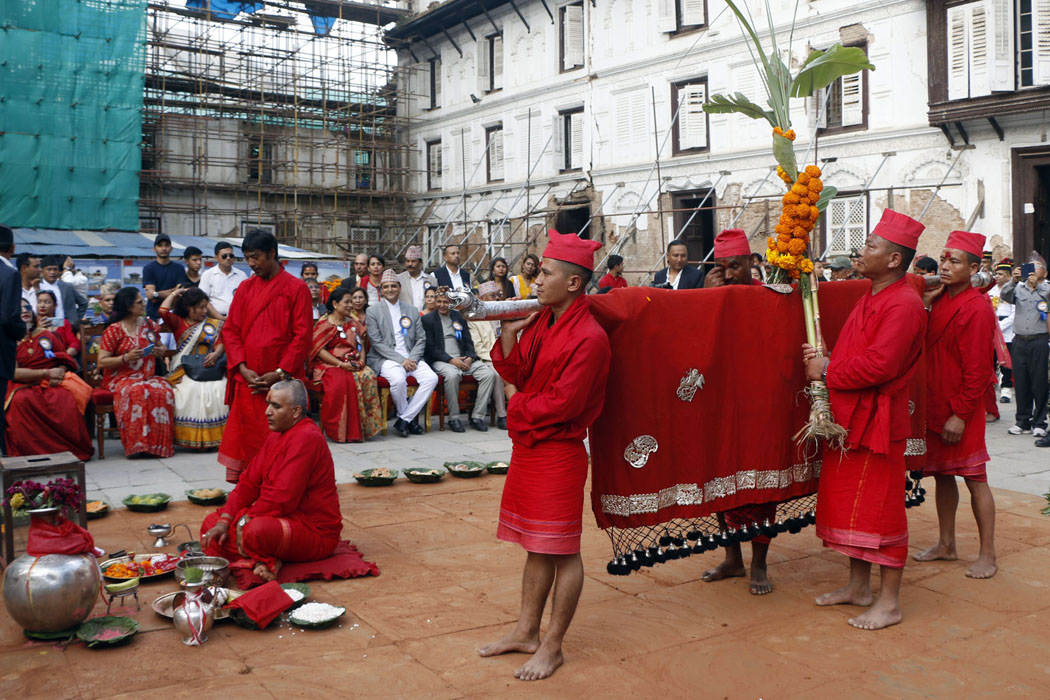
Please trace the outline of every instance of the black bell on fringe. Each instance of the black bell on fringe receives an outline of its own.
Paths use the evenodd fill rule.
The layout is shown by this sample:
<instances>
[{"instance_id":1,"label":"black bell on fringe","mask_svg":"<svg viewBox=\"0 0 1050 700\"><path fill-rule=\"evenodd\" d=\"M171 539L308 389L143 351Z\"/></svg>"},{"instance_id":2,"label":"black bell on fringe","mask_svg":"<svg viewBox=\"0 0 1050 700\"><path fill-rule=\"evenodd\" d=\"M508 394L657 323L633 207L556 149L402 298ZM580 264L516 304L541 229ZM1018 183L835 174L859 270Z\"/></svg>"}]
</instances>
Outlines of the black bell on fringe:
<instances>
[{"instance_id":1,"label":"black bell on fringe","mask_svg":"<svg viewBox=\"0 0 1050 700\"><path fill-rule=\"evenodd\" d=\"M701 533L694 529L687 533L686 537L689 541L694 542L700 539Z\"/></svg>"},{"instance_id":2,"label":"black bell on fringe","mask_svg":"<svg viewBox=\"0 0 1050 700\"><path fill-rule=\"evenodd\" d=\"M663 548L657 548L654 558L657 563L662 563L666 562L668 558L667 553Z\"/></svg>"},{"instance_id":3,"label":"black bell on fringe","mask_svg":"<svg viewBox=\"0 0 1050 700\"><path fill-rule=\"evenodd\" d=\"M816 516L815 509L811 509L810 511L805 514L804 518L805 524L810 525L815 524L816 520Z\"/></svg>"},{"instance_id":4,"label":"black bell on fringe","mask_svg":"<svg viewBox=\"0 0 1050 700\"><path fill-rule=\"evenodd\" d=\"M655 556L656 547L651 547L645 551L641 559L642 566L651 567L656 563Z\"/></svg>"},{"instance_id":5,"label":"black bell on fringe","mask_svg":"<svg viewBox=\"0 0 1050 700\"><path fill-rule=\"evenodd\" d=\"M774 524L771 524L767 518L759 528L760 533L765 536L771 538L776 536L778 532Z\"/></svg>"},{"instance_id":6,"label":"black bell on fringe","mask_svg":"<svg viewBox=\"0 0 1050 700\"><path fill-rule=\"evenodd\" d=\"M778 533L788 532L788 524L782 516L778 518L778 519L774 527Z\"/></svg>"},{"instance_id":7,"label":"black bell on fringe","mask_svg":"<svg viewBox=\"0 0 1050 700\"><path fill-rule=\"evenodd\" d=\"M749 541L753 538L753 534L748 527L745 526L738 531L736 536L737 542L745 542Z\"/></svg>"},{"instance_id":8,"label":"black bell on fringe","mask_svg":"<svg viewBox=\"0 0 1050 700\"><path fill-rule=\"evenodd\" d=\"M640 568L642 564L638 557L638 553L636 549L626 560L628 565L632 571L636 571Z\"/></svg>"},{"instance_id":9,"label":"black bell on fringe","mask_svg":"<svg viewBox=\"0 0 1050 700\"><path fill-rule=\"evenodd\" d=\"M659 546L664 548L668 547L671 543L671 537L667 535L664 535L659 538Z\"/></svg>"},{"instance_id":10,"label":"black bell on fringe","mask_svg":"<svg viewBox=\"0 0 1050 700\"><path fill-rule=\"evenodd\" d=\"M729 545L733 543L734 541L733 535L736 533L731 534L730 532L725 531L721 531L718 539L719 545L724 547Z\"/></svg>"},{"instance_id":11,"label":"black bell on fringe","mask_svg":"<svg viewBox=\"0 0 1050 700\"><path fill-rule=\"evenodd\" d=\"M788 519L787 523L788 525L788 531L792 534L797 534L802 531L803 526L803 522L801 518L797 517L793 517Z\"/></svg>"}]
</instances>

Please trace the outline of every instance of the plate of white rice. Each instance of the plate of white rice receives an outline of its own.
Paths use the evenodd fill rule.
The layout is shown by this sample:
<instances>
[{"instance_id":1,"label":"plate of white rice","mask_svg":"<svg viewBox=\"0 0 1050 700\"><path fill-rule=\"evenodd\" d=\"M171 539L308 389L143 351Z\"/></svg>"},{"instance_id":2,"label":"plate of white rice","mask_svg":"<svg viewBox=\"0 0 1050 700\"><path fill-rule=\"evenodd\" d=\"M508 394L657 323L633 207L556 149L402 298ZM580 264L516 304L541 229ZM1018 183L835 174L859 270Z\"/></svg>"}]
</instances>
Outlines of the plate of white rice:
<instances>
[{"instance_id":1,"label":"plate of white rice","mask_svg":"<svg viewBox=\"0 0 1050 700\"><path fill-rule=\"evenodd\" d=\"M318 629L328 627L345 614L347 608L319 602L310 602L301 605L290 614L289 622L300 627Z\"/></svg>"}]
</instances>

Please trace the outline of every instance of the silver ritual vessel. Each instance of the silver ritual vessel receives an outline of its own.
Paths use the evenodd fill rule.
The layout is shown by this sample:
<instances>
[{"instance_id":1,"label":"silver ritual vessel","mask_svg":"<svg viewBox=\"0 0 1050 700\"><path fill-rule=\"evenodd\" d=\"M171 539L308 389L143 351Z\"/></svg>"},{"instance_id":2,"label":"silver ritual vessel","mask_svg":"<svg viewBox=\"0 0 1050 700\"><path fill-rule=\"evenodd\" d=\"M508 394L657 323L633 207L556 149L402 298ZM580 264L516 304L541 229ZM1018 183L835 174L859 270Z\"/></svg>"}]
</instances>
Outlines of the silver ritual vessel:
<instances>
[{"instance_id":1,"label":"silver ritual vessel","mask_svg":"<svg viewBox=\"0 0 1050 700\"><path fill-rule=\"evenodd\" d=\"M482 301L469 290L449 289L446 294L455 309L461 312L467 320L492 320L515 319L523 318L542 307L537 299L531 299L500 301Z\"/></svg>"}]
</instances>

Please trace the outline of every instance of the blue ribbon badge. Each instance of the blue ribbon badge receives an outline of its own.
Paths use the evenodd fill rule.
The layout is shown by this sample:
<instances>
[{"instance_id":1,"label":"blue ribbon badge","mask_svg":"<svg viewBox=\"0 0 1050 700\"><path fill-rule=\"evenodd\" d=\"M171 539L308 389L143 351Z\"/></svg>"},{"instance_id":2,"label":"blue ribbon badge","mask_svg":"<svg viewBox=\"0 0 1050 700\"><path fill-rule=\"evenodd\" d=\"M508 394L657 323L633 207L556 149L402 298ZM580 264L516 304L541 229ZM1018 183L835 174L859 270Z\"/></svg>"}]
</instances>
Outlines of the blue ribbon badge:
<instances>
[{"instance_id":1,"label":"blue ribbon badge","mask_svg":"<svg viewBox=\"0 0 1050 700\"><path fill-rule=\"evenodd\" d=\"M39 346L43 349L45 357L52 360L55 356L55 354L52 350L52 341L48 338L44 337L39 340Z\"/></svg>"},{"instance_id":2,"label":"blue ribbon badge","mask_svg":"<svg viewBox=\"0 0 1050 700\"><path fill-rule=\"evenodd\" d=\"M454 333L456 339L458 340L462 339L462 332L463 328L462 324L457 321L453 321L452 326Z\"/></svg>"},{"instance_id":3,"label":"blue ribbon badge","mask_svg":"<svg viewBox=\"0 0 1050 700\"><path fill-rule=\"evenodd\" d=\"M1040 312L1041 320L1046 321L1048 316L1048 303L1046 300L1042 300L1037 303L1036 309Z\"/></svg>"},{"instance_id":4,"label":"blue ribbon badge","mask_svg":"<svg viewBox=\"0 0 1050 700\"><path fill-rule=\"evenodd\" d=\"M408 316L402 316L400 320L401 332L402 336L407 336L408 329L410 328L412 321Z\"/></svg>"}]
</instances>

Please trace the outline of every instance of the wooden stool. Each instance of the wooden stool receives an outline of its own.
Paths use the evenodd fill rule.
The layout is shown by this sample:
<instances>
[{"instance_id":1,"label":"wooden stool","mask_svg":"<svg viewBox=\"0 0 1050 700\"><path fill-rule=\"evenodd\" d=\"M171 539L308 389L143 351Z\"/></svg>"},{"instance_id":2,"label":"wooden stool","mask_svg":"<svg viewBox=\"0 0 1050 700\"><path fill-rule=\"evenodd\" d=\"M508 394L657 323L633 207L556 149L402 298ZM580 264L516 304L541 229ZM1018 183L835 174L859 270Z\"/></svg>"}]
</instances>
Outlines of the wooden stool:
<instances>
[{"instance_id":1,"label":"wooden stool","mask_svg":"<svg viewBox=\"0 0 1050 700\"><path fill-rule=\"evenodd\" d=\"M68 451L52 454L4 458L0 462L0 491L4 494L2 499L7 500L7 490L17 481L32 480L44 483L58 477L73 479L83 490L83 498L79 509L73 518L74 522L83 527L87 524L86 505L85 464ZM12 508L8 505L3 505L4 536L3 541L3 560L9 564L15 557L14 526Z\"/></svg>"}]
</instances>

